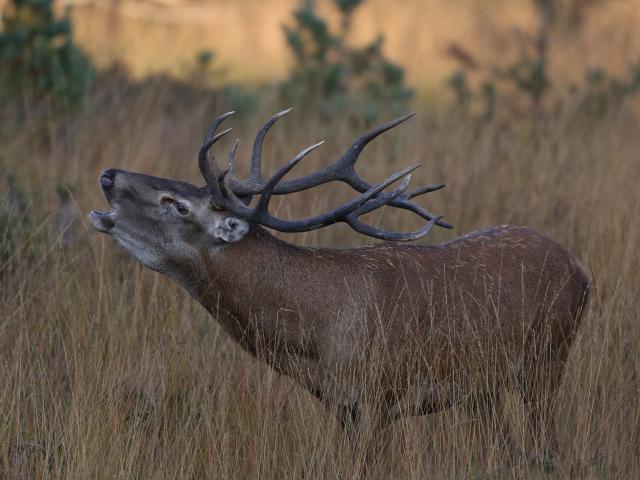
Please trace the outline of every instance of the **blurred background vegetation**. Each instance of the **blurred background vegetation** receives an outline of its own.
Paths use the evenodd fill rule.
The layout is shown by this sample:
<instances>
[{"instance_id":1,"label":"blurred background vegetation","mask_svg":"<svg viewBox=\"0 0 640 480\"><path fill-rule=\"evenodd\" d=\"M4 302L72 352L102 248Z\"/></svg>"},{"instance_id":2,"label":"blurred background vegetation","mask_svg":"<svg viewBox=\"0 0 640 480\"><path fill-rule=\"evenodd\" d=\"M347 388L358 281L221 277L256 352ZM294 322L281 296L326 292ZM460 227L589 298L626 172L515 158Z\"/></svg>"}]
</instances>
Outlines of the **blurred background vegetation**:
<instances>
[{"instance_id":1,"label":"blurred background vegetation","mask_svg":"<svg viewBox=\"0 0 640 480\"><path fill-rule=\"evenodd\" d=\"M271 114L291 105L295 110L271 132L265 146L265 167L273 169L303 147L326 137L328 143L298 167L300 174L324 167L370 125L407 111L417 111L416 118L367 147L360 169L372 181L417 160L425 164L413 177L415 184L448 183L448 188L425 199L431 211L444 214L456 230L433 232L425 241L432 244L493 223L522 223L551 235L581 258L594 281L594 295L573 352L558 404L562 449L555 478L640 478L640 267L637 207L640 202L640 5L635 0L7 0L0 3L0 478L345 478L351 457L338 428L311 398L231 345L205 312L171 282L145 270L104 237L90 232L84 214L105 204L96 182L101 169L115 167L202 184L194 157L208 122L223 111L238 110L233 126L242 132L240 161L253 132ZM473 423L473 413L456 410L399 423L391 434L392 452L372 478L483 478L496 452L482 453L476 440L490 433ZM281 217L305 217L350 198L348 189L331 185L274 201ZM356 246L370 242L341 225L286 238L301 245ZM542 475L524 455L504 460L504 478L536 478ZM401 230L415 229L414 218L377 212L370 222ZM508 411L518 444L526 444L524 411L512 400Z\"/></svg>"},{"instance_id":2,"label":"blurred background vegetation","mask_svg":"<svg viewBox=\"0 0 640 480\"><path fill-rule=\"evenodd\" d=\"M431 106L456 103L459 108L491 115L499 103L538 110L580 97L587 109L601 111L607 101L621 101L637 92L640 82L640 12L636 1L589 0L485 0L481 2L432 0L401 0L391 5L381 0L273 0L265 3L254 0L229 1L63 0L2 0L2 35L0 39L1 78L4 91L16 94L16 88L77 102L89 88L96 69L102 73L115 69L134 80L163 76L202 88L224 90L246 112L260 98L277 95L282 101L329 114L351 111L358 117L372 122L383 111L405 110L411 100Z\"/></svg>"}]
</instances>

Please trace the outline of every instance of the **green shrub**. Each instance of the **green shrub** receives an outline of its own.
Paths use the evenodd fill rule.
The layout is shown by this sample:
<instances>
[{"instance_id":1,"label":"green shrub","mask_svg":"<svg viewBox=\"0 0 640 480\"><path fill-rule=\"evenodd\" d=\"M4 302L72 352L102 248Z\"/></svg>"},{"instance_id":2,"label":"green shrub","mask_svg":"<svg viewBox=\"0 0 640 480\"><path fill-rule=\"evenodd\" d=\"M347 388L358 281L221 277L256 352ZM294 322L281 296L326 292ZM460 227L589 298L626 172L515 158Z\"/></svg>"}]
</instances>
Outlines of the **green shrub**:
<instances>
[{"instance_id":1,"label":"green shrub","mask_svg":"<svg viewBox=\"0 0 640 480\"><path fill-rule=\"evenodd\" d=\"M488 119L493 116L498 106L522 110L523 105L531 113L540 114L566 106L573 108L581 115L600 116L620 106L628 99L640 93L640 62L629 65L629 77L616 77L599 68L586 69L583 84L570 86L571 96L565 95L566 89L556 83L552 85L548 70L548 50L554 46L550 42L550 29L552 25L557 29L564 28L566 33L571 33L566 20L563 25L561 14L573 8L587 9L603 3L599 0L578 0L574 2L555 0L532 0L537 7L539 18L538 32L531 34L526 44L520 49L519 56L504 66L494 64L482 65L463 47L453 43L449 49L449 54L461 63L462 69L454 73L449 80L449 86L453 92L457 108L464 113L482 110L481 118ZM476 72L476 79L482 80L481 84L468 80L472 71Z\"/></svg>"},{"instance_id":2,"label":"green shrub","mask_svg":"<svg viewBox=\"0 0 640 480\"><path fill-rule=\"evenodd\" d=\"M579 108L580 112L592 115L602 116L613 109L617 108L628 98L640 94L640 60L639 62L629 65L629 74L627 78L609 75L606 71L601 68L595 68L588 70L585 74L585 78L584 85L581 89L577 87L572 88L580 97Z\"/></svg>"},{"instance_id":3,"label":"green shrub","mask_svg":"<svg viewBox=\"0 0 640 480\"><path fill-rule=\"evenodd\" d=\"M407 103L413 95L413 91L405 86L403 68L385 58L382 52L383 38L379 36L367 45L359 48L348 45L347 42L355 9L362 4L362 0L332 0L340 15L340 26L337 32L332 32L327 21L316 13L314 0L302 0L300 5L294 12L294 26L283 26L286 40L296 60L288 78L281 86L281 95L286 103L303 104L322 113L330 115L340 112L351 112L358 117L373 122L383 110L404 111Z\"/></svg>"},{"instance_id":4,"label":"green shrub","mask_svg":"<svg viewBox=\"0 0 640 480\"><path fill-rule=\"evenodd\" d=\"M34 95L38 98L47 97L64 104L76 103L82 100L87 92L94 74L91 63L73 42L71 20L67 17L59 19L53 14L53 0L10 0L8 11L2 18L2 31L0 31L0 86L4 93Z\"/></svg>"}]
</instances>

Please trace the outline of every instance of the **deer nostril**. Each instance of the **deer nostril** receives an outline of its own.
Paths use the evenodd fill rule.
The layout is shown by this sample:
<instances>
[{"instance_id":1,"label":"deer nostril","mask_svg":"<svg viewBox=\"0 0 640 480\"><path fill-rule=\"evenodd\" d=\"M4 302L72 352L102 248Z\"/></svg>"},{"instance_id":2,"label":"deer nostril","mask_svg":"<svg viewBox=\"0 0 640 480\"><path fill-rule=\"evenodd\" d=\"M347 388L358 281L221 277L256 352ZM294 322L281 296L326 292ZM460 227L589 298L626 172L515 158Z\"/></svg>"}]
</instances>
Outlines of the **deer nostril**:
<instances>
[{"instance_id":1,"label":"deer nostril","mask_svg":"<svg viewBox=\"0 0 640 480\"><path fill-rule=\"evenodd\" d=\"M111 188L112 187L114 182L115 172L112 170L108 170L104 172L103 172L100 178L100 184L102 188L106 190Z\"/></svg>"}]
</instances>

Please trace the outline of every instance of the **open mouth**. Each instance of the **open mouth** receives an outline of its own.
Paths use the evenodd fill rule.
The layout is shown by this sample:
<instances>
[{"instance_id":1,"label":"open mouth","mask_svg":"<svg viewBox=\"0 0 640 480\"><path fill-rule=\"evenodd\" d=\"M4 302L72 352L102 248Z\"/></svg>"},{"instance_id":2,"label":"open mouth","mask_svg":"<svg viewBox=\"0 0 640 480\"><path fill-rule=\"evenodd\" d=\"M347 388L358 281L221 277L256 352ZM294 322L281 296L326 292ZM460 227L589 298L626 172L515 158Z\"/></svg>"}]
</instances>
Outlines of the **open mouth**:
<instances>
[{"instance_id":1,"label":"open mouth","mask_svg":"<svg viewBox=\"0 0 640 480\"><path fill-rule=\"evenodd\" d=\"M89 218L92 225L96 230L103 233L107 233L114 227L115 215L115 211L106 212L92 211L89 214Z\"/></svg>"}]
</instances>

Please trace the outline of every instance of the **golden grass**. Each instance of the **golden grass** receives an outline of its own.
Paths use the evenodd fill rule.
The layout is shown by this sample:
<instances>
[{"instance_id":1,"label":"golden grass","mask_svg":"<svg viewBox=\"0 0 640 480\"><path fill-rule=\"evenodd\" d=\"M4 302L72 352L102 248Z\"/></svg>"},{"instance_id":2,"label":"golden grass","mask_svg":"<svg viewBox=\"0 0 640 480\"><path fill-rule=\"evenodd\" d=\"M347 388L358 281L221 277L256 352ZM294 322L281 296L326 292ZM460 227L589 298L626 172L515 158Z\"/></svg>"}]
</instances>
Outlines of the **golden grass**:
<instances>
[{"instance_id":1,"label":"golden grass","mask_svg":"<svg viewBox=\"0 0 640 480\"><path fill-rule=\"evenodd\" d=\"M298 4L297 0L176 2L178 6L156 6L151 2L121 0L115 3L97 0L72 9L77 40L102 68L118 61L127 66L135 76L166 72L183 77L194 64L196 52L206 48L215 52L218 65L228 69L227 80L245 83L263 82L284 78L292 58L284 41L281 25L291 22L293 8ZM495 65L504 67L530 43L529 38L537 32L538 20L531 0L484 0L477 2L455 0L397 0L391 4L385 0L370 0L356 11L352 39L355 45L370 41L380 32L385 35L385 54L405 67L409 82L425 95L436 96L438 88L459 65L445 53L452 42L462 45L477 59L485 72ZM550 70L553 80L580 81L586 68L604 66L612 73L625 73L629 61L635 60L640 52L640 11L635 0L607 1L597 9L587 10L582 29L569 31L562 28L553 30L550 41ZM317 1L320 11L334 21L336 16L327 0Z\"/></svg>"},{"instance_id":2,"label":"golden grass","mask_svg":"<svg viewBox=\"0 0 640 480\"><path fill-rule=\"evenodd\" d=\"M0 155L4 212L14 211L1 240L12 246L0 265L0 478L345 478L352 467L352 451L334 419L309 394L239 350L210 316L171 281L145 269L122 252L112 239L92 232L83 215L106 204L95 182L100 171L111 166L200 183L194 155L208 120L227 108L214 95L178 94L161 82L140 89L122 81L103 81L92 97L92 107L73 117L50 115L45 108L27 109L23 120L11 123L23 110L3 105ZM557 403L561 447L554 478L637 478L640 474L640 325L639 321L640 237L636 208L640 203L640 124L630 108L622 108L599 120L580 118L569 112L538 120L502 115L485 125L451 114L421 111L415 119L366 148L360 171L372 180L417 160L425 162L412 183L448 182L447 190L432 194L425 203L457 226L453 232L437 231L425 241L439 242L482 226L506 223L526 224L552 236L580 256L593 278L592 300L573 348ZM498 477L537 478L545 475L524 453L507 460L495 444L485 456L481 440L492 431L462 406L439 414L400 421L385 435L391 447L370 472L373 478L477 478L489 472ZM360 132L338 117L329 125L294 112L270 133L265 153L271 168L322 137L329 143L300 166L302 172L328 164ZM357 245L369 241L341 226L286 238L300 244L334 246ZM281 213L301 216L326 207L328 191L346 199L347 192L333 187L280 201ZM511 396L506 409L516 446L529 444L525 412L518 398ZM273 108L267 104L253 119L232 121L243 134L245 162L251 136ZM64 214L55 191L58 185L70 186L71 199L66 208L75 222L63 236L59 230ZM376 216L376 220L402 229L416 226L408 216ZM10 183L22 189L27 209L21 208L17 190Z\"/></svg>"}]
</instances>

